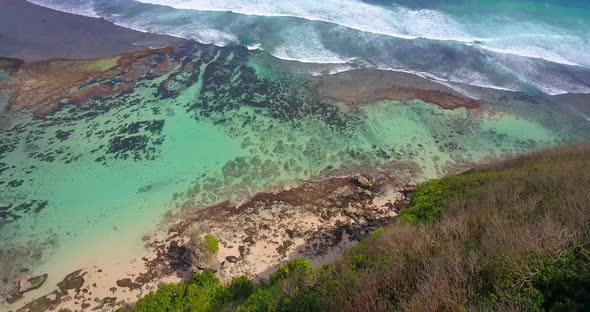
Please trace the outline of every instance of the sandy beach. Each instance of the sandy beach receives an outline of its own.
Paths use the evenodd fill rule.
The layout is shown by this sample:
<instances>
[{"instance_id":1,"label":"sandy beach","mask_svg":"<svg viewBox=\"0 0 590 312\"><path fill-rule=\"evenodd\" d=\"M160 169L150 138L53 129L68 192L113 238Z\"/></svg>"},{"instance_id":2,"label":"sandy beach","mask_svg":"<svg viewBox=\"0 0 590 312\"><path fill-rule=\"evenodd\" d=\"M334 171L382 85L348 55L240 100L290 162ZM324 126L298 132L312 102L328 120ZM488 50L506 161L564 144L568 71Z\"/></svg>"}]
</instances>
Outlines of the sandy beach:
<instances>
[{"instance_id":1,"label":"sandy beach","mask_svg":"<svg viewBox=\"0 0 590 312\"><path fill-rule=\"evenodd\" d=\"M257 194L252 199L237 206L224 204L207 207L185 207L174 215L168 215L160 230L147 234L144 238L145 252L128 261L123 255L126 251L116 252L110 249L100 263L84 267L69 274L55 287L43 287L36 291L28 292L13 305L3 305L3 310L30 311L26 309L39 305L57 309L109 311L117 307L130 305L149 292L157 289L163 283L178 282L191 278L193 265L185 261L183 246L187 245L192 232L197 231L214 234L219 240L220 248L215 260L206 268L216 272L222 281L228 282L235 277L246 275L258 282L266 280L279 265L291 259L306 257L316 266L327 264L338 260L346 249L371 233L375 228L391 223L408 201L407 194L414 188L406 182L412 180L412 166L405 169L406 175L401 174L394 178L385 173L376 173L374 177L361 175L333 178L307 183L275 192ZM91 259L86 259L87 263L96 263Z\"/></svg>"}]
</instances>

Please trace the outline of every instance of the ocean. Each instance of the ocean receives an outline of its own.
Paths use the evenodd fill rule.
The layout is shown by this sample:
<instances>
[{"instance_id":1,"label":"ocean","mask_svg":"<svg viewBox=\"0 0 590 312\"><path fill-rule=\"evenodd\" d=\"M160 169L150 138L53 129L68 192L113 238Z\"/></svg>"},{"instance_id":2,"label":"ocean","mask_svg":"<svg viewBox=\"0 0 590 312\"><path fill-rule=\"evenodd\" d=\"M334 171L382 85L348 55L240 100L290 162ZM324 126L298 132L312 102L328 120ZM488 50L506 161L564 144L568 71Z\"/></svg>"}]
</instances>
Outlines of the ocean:
<instances>
[{"instance_id":1,"label":"ocean","mask_svg":"<svg viewBox=\"0 0 590 312\"><path fill-rule=\"evenodd\" d=\"M590 3L586 1L373 1L347 0L302 1L244 0L143 0L139 1L123 0L32 0L37 4L63 11L94 17L102 17L119 25L142 31L166 34L221 46L241 45L264 50L279 58L309 63L329 63L416 72L441 81L456 82L501 89L518 90L535 89L547 94L558 94L570 92L590 93Z\"/></svg>"},{"instance_id":2,"label":"ocean","mask_svg":"<svg viewBox=\"0 0 590 312\"><path fill-rule=\"evenodd\" d=\"M392 164L412 164L417 182L444 175L456 165L468 166L493 158L590 138L590 124L579 114L545 99L551 94L590 93L590 5L587 1L396 1L322 0L281 1L261 0L29 0L34 3L57 10L106 20L131 29L192 39L200 43L166 55L146 57L145 74L133 80L134 87L120 94L90 99L81 106L63 99L57 110L41 118L28 111L1 111L0 117L0 274L10 277L24 268L35 274L50 273L48 281L36 294L47 293L67 274L77 269L127 263L146 252L141 238L164 224L166 213L179 211L186 202L202 207L228 201L237 203L261 191L270 191L337 174L354 174L369 168L388 168ZM414 73L486 101L479 109L447 109L419 100L400 102L385 100L346 108L319 98L317 76L341 73L360 68ZM117 77L85 83L119 86L125 78ZM0 82L11 78L9 73L0 70ZM167 61L174 65L166 70L155 70ZM0 108L8 104L8 98L0 96Z\"/></svg>"}]
</instances>

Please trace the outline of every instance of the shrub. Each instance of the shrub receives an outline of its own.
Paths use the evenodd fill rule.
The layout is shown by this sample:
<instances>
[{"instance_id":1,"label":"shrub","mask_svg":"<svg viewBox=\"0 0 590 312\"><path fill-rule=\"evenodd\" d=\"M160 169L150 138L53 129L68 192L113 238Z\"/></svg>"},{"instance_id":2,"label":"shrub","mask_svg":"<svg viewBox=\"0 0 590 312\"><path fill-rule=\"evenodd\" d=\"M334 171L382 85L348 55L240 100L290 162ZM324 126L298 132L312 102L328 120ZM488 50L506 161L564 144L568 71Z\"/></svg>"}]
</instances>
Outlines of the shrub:
<instances>
[{"instance_id":1,"label":"shrub","mask_svg":"<svg viewBox=\"0 0 590 312\"><path fill-rule=\"evenodd\" d=\"M311 262L307 259L302 258L298 259L292 260L283 265L278 268L276 272L271 275L270 280L271 282L275 282L278 280L287 278L296 274L307 275L311 274L312 271L311 266Z\"/></svg>"},{"instance_id":2,"label":"shrub","mask_svg":"<svg viewBox=\"0 0 590 312\"><path fill-rule=\"evenodd\" d=\"M219 250L219 242L217 238L213 235L212 234L208 234L204 236L204 239L209 251L214 254L218 252Z\"/></svg>"},{"instance_id":3,"label":"shrub","mask_svg":"<svg viewBox=\"0 0 590 312\"><path fill-rule=\"evenodd\" d=\"M408 206L402 213L398 219L408 222L412 224L416 224L433 222L439 218L444 208L451 199L459 197L466 197L477 192L477 190L487 183L495 179L499 178L499 174L495 173L477 172L470 172L460 175L450 176L440 179L434 179L418 186Z\"/></svg>"},{"instance_id":4,"label":"shrub","mask_svg":"<svg viewBox=\"0 0 590 312\"><path fill-rule=\"evenodd\" d=\"M211 271L205 270L205 271L198 273L196 273L192 276L191 283L200 287L207 287L205 288L215 287L220 285L219 281L215 275Z\"/></svg>"},{"instance_id":5,"label":"shrub","mask_svg":"<svg viewBox=\"0 0 590 312\"><path fill-rule=\"evenodd\" d=\"M228 286L230 296L234 299L241 299L246 298L253 292L254 288L254 283L246 276L244 275L239 277L234 278Z\"/></svg>"},{"instance_id":6,"label":"shrub","mask_svg":"<svg viewBox=\"0 0 590 312\"><path fill-rule=\"evenodd\" d=\"M150 293L138 301L135 308L135 311L142 312L166 312L168 311L173 312L182 310L188 303L186 295L187 288L185 284L168 284L159 288L158 291Z\"/></svg>"}]
</instances>

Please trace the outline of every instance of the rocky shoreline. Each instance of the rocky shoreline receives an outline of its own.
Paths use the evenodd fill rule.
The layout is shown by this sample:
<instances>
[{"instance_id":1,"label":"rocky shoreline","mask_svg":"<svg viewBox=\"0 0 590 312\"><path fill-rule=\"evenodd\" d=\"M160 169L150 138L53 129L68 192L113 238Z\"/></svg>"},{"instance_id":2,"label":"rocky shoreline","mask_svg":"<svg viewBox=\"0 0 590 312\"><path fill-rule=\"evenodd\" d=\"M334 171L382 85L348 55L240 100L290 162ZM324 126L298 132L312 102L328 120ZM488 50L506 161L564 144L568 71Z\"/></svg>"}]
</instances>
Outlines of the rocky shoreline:
<instances>
[{"instance_id":1,"label":"rocky shoreline","mask_svg":"<svg viewBox=\"0 0 590 312\"><path fill-rule=\"evenodd\" d=\"M156 67L154 71L160 70L164 67L169 68L171 64L164 62L158 66L149 63L148 56L159 55L165 55L174 49L174 46L158 49L150 49L126 53L103 59L83 60L53 60L28 63L14 59L0 59L0 69L2 69L2 63L6 63L5 67L12 72L10 79L0 82L0 87L11 96L6 106L5 110L34 109L37 116L43 116L56 110L61 101L67 99L78 104L82 104L95 97L104 97L128 91L134 88L136 79L146 74L150 67ZM110 85L107 80L119 75L122 75L122 82L115 86Z\"/></svg>"},{"instance_id":2,"label":"rocky shoreline","mask_svg":"<svg viewBox=\"0 0 590 312\"><path fill-rule=\"evenodd\" d=\"M216 272L221 280L228 281L237 276L246 275L257 281L265 280L279 265L291 259L303 257L309 258L315 266L336 261L348 247L368 235L378 227L393 222L399 211L406 206L414 186L409 184L410 179L400 179L384 172L371 174L328 178L319 181L307 182L292 188L275 192L259 193L240 205L233 205L227 202L207 207L197 207L188 201L177 214L168 216L169 229L165 232L155 232L144 238L149 255L137 260L131 267L117 270L120 275L115 275L113 268L87 268L75 271L65 277L57 286L55 291L34 300L15 310L19 312L33 312L55 310L64 312L85 310L100 311L109 311L118 306L132 305L138 298L155 289L162 283L180 281L191 276L193 272L206 269ZM219 241L219 250L210 261L192 262L194 249L190 242L194 232L213 234ZM17 297L22 292L17 290L12 300L14 306L23 304Z\"/></svg>"}]
</instances>

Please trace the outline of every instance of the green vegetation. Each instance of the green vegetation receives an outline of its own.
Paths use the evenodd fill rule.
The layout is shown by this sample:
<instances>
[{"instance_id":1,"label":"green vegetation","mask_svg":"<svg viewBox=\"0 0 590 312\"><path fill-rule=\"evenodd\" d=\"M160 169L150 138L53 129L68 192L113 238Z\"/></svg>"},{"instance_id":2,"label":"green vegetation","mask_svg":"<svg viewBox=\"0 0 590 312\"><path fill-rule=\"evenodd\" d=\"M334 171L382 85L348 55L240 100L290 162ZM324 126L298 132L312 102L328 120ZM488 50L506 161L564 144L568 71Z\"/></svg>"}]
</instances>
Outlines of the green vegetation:
<instances>
[{"instance_id":1,"label":"green vegetation","mask_svg":"<svg viewBox=\"0 0 590 312\"><path fill-rule=\"evenodd\" d=\"M206 245L211 253L215 254L216 253L219 251L219 242L217 238L214 235L210 234L206 234L204 237L204 238Z\"/></svg>"},{"instance_id":2,"label":"green vegetation","mask_svg":"<svg viewBox=\"0 0 590 312\"><path fill-rule=\"evenodd\" d=\"M342 262L312 269L308 260L296 259L284 265L265 283L254 285L245 277L241 277L224 286L209 272L197 273L190 283L167 285L139 300L136 310L141 311L437 311L581 311L590 308L590 173L590 144L540 152L468 172L428 182L418 187L409 207L400 216L400 222L378 229L369 237L347 251Z\"/></svg>"},{"instance_id":3,"label":"green vegetation","mask_svg":"<svg viewBox=\"0 0 590 312\"><path fill-rule=\"evenodd\" d=\"M418 186L409 205L399 219L414 224L427 223L437 220L440 216L444 208L451 199L458 198L468 198L479 194L478 190L487 183L502 176L498 173L480 172L475 173L471 172L465 174L449 176L442 179L434 179L424 184Z\"/></svg>"},{"instance_id":4,"label":"green vegetation","mask_svg":"<svg viewBox=\"0 0 590 312\"><path fill-rule=\"evenodd\" d=\"M50 69L58 71L65 69L77 69L84 72L98 72L100 73L105 72L117 67L119 64L120 56L115 56L107 58L102 59L86 60L53 60L48 63Z\"/></svg>"},{"instance_id":5,"label":"green vegetation","mask_svg":"<svg viewBox=\"0 0 590 312\"><path fill-rule=\"evenodd\" d=\"M135 311L218 311L229 302L238 302L250 295L253 289L252 282L245 276L236 278L228 286L222 286L214 274L209 271L204 271L193 276L192 280L188 283L168 284L161 287L157 292L152 292L137 302ZM119 311L126 311L122 309Z\"/></svg>"},{"instance_id":6,"label":"green vegetation","mask_svg":"<svg viewBox=\"0 0 590 312\"><path fill-rule=\"evenodd\" d=\"M191 234L190 239L190 246L193 250L198 251L199 254L207 257L211 257L219 251L219 242L217 238L212 234L207 234L203 235L202 231L197 229Z\"/></svg>"}]
</instances>

